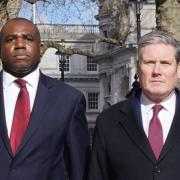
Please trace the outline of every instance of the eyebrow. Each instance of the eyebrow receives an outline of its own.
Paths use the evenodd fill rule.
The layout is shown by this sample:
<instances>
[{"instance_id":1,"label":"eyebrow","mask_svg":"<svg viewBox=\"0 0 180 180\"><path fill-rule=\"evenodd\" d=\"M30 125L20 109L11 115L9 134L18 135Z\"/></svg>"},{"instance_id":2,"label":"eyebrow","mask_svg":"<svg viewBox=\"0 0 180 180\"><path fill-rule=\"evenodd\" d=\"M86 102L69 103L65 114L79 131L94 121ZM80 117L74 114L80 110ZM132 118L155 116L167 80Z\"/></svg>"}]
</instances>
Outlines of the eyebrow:
<instances>
[{"instance_id":1,"label":"eyebrow","mask_svg":"<svg viewBox=\"0 0 180 180\"><path fill-rule=\"evenodd\" d=\"M3 40L5 40L5 42L8 38L12 37L14 39L18 39L16 38L21 37L25 39L28 37L32 37L30 38L34 39L37 37L32 34L26 33L28 34L25 33L23 34L19 34L21 35L15 34L9 34L4 36Z\"/></svg>"},{"instance_id":2,"label":"eyebrow","mask_svg":"<svg viewBox=\"0 0 180 180\"><path fill-rule=\"evenodd\" d=\"M27 33L23 33L19 35L17 34L10 34L4 36L6 37L11 36L15 37L28 36L34 36L31 34Z\"/></svg>"}]
</instances>

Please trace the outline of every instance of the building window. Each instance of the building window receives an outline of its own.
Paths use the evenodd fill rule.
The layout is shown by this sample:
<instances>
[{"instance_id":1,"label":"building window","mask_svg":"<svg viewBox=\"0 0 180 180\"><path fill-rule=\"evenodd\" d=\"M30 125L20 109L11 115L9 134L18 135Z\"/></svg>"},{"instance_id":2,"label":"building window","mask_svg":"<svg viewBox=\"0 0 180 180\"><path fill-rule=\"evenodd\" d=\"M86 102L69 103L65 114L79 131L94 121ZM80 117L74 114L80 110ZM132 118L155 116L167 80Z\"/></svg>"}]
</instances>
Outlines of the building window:
<instances>
[{"instance_id":1,"label":"building window","mask_svg":"<svg viewBox=\"0 0 180 180\"><path fill-rule=\"evenodd\" d=\"M65 59L62 59L62 62L61 62L61 58L59 61L59 71L61 71L61 64L63 62L64 60L64 68L63 66L64 72L69 72L70 70L70 56L63 56L65 57L60 56Z\"/></svg>"},{"instance_id":2,"label":"building window","mask_svg":"<svg viewBox=\"0 0 180 180\"><path fill-rule=\"evenodd\" d=\"M88 109L91 110L97 110L98 108L98 93L94 92L92 93L88 93Z\"/></svg>"},{"instance_id":3,"label":"building window","mask_svg":"<svg viewBox=\"0 0 180 180\"><path fill-rule=\"evenodd\" d=\"M88 57L87 58L87 71L92 72L96 72L98 69L98 65L97 64L92 58Z\"/></svg>"}]
</instances>

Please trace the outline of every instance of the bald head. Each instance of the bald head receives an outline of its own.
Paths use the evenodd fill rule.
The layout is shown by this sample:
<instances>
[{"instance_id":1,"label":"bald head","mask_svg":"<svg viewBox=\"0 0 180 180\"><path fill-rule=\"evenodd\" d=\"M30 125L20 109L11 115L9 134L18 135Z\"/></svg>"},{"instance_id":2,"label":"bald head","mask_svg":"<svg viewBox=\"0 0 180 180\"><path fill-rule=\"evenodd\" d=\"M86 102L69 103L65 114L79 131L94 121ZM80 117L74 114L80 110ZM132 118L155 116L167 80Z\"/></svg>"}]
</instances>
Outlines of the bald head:
<instances>
[{"instance_id":1,"label":"bald head","mask_svg":"<svg viewBox=\"0 0 180 180\"><path fill-rule=\"evenodd\" d=\"M38 29L35 24L31 23L33 22L29 20L24 18L13 18L15 19L11 19L6 22L2 28L0 32L0 44L1 44L3 36L4 36L4 32L9 28L13 26L16 26L18 24L26 25L32 28L32 30L33 28L37 37L37 39L40 43L40 34Z\"/></svg>"},{"instance_id":2,"label":"bald head","mask_svg":"<svg viewBox=\"0 0 180 180\"><path fill-rule=\"evenodd\" d=\"M0 32L0 54L4 71L5 71L16 77L23 77L27 75L33 71L37 68L40 61L40 58L43 54L44 50L43 46L40 41L40 35L39 31L35 25L30 21L26 19L22 18L16 18L8 21L2 28Z\"/></svg>"}]
</instances>

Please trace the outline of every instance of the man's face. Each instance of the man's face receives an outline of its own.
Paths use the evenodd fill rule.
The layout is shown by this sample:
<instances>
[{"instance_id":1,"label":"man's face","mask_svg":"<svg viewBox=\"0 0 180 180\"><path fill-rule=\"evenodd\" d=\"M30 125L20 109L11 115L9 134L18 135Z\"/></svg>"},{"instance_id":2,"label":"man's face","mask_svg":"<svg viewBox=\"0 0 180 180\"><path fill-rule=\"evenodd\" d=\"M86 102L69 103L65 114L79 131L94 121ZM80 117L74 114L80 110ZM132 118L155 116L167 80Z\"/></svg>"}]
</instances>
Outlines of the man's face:
<instances>
[{"instance_id":1,"label":"man's face","mask_svg":"<svg viewBox=\"0 0 180 180\"><path fill-rule=\"evenodd\" d=\"M147 97L152 101L156 103L162 102L163 101L167 99L172 93L173 92L177 82L177 79L179 75L179 67L175 59L175 52L176 52L174 47L170 45L160 44L155 44L151 45L148 45L142 49L142 55L140 61L138 65L138 75L142 90Z\"/></svg>"},{"instance_id":2,"label":"man's face","mask_svg":"<svg viewBox=\"0 0 180 180\"><path fill-rule=\"evenodd\" d=\"M1 35L1 46L0 53L4 70L17 77L22 77L28 74L34 70L38 66L40 59L40 57L43 53L43 47L41 46L39 38L36 30L34 26L34 25L29 22L21 20L15 20L7 23L4 28Z\"/></svg>"}]
</instances>

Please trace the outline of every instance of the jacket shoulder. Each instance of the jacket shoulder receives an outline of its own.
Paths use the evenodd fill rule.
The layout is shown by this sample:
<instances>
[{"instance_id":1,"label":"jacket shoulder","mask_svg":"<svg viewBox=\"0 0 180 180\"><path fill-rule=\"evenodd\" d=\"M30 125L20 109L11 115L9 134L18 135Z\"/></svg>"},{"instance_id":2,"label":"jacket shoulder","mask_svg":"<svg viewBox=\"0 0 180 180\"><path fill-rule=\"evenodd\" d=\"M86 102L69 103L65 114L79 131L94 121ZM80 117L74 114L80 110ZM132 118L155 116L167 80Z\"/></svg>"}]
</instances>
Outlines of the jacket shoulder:
<instances>
[{"instance_id":1,"label":"jacket shoulder","mask_svg":"<svg viewBox=\"0 0 180 180\"><path fill-rule=\"evenodd\" d=\"M110 125L111 127L112 123L113 122L118 121L124 114L128 113L129 110L130 112L130 107L132 102L127 99L122 101L121 101L113 105L99 114L99 116L97 118L96 124L99 125L97 124L104 126L104 125L106 126Z\"/></svg>"},{"instance_id":2,"label":"jacket shoulder","mask_svg":"<svg viewBox=\"0 0 180 180\"><path fill-rule=\"evenodd\" d=\"M68 84L67 84L62 81L55 78L50 77L41 73L41 77L43 81L44 83L45 81L45 84L54 88L60 91L61 93L62 91L69 94L70 96L70 93L73 94L79 95L83 93L81 92L77 89Z\"/></svg>"}]
</instances>

